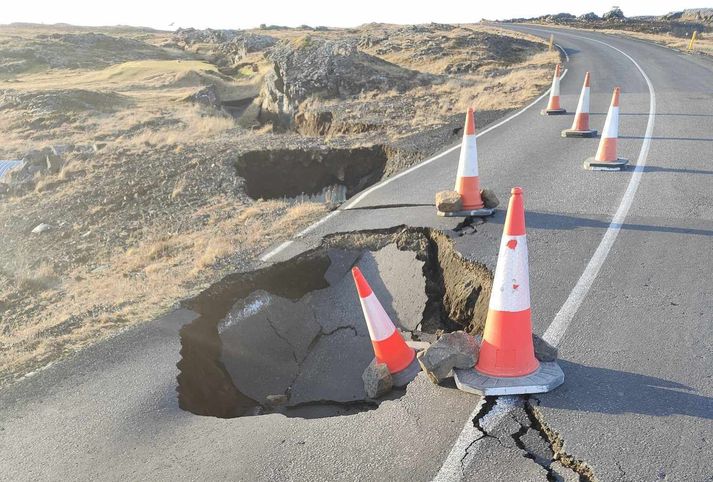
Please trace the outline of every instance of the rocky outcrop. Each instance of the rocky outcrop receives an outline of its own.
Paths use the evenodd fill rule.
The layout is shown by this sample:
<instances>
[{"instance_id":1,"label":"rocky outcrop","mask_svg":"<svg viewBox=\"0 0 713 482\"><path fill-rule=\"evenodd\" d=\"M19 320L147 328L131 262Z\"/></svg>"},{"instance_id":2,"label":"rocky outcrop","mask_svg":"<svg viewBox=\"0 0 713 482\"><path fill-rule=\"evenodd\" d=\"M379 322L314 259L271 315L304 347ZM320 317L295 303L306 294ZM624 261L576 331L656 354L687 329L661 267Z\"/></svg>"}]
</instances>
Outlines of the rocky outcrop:
<instances>
[{"instance_id":1,"label":"rocky outcrop","mask_svg":"<svg viewBox=\"0 0 713 482\"><path fill-rule=\"evenodd\" d=\"M404 91L418 83L417 73L400 67L358 50L357 40L328 40L306 36L296 40L284 41L272 48L268 55L273 65L271 70L266 76L260 96L261 100L261 120L270 122L284 128L291 128L301 103L311 98L316 99L346 98L367 91L375 90L386 91L392 89Z\"/></svg>"},{"instance_id":2,"label":"rocky outcrop","mask_svg":"<svg viewBox=\"0 0 713 482\"><path fill-rule=\"evenodd\" d=\"M602 20L609 21L620 21L625 19L623 11L619 7L615 7L602 15Z\"/></svg>"},{"instance_id":3,"label":"rocky outcrop","mask_svg":"<svg viewBox=\"0 0 713 482\"><path fill-rule=\"evenodd\" d=\"M682 11L672 12L662 16L659 20L668 21L696 22L710 25L713 24L713 8L701 8L699 9L687 9Z\"/></svg>"}]
</instances>

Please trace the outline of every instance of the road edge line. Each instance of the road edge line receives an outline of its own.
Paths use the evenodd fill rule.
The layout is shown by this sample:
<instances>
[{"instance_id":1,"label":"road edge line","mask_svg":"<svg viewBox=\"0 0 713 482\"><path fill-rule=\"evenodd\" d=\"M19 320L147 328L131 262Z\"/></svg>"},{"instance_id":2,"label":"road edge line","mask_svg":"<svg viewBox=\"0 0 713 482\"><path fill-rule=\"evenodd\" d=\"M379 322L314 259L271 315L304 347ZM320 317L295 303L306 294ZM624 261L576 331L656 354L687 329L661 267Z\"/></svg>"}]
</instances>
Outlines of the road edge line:
<instances>
[{"instance_id":1,"label":"road edge line","mask_svg":"<svg viewBox=\"0 0 713 482\"><path fill-rule=\"evenodd\" d=\"M656 102L653 85L644 71L633 58L621 50L600 40L570 34L569 36L589 40L600 43L617 51L629 59L637 68L644 78L649 89L650 97L649 119L635 169L622 199L616 212L596 250L570 294L543 335L544 339L557 346L592 285L612 246L615 241L632 203L639 184L649 151L653 132ZM458 474L455 463L460 465L462 448L470 445L465 443L481 407L479 402L466 422L454 445L433 481L462 480L462 472ZM547 32L547 30L529 29Z\"/></svg>"}]
</instances>

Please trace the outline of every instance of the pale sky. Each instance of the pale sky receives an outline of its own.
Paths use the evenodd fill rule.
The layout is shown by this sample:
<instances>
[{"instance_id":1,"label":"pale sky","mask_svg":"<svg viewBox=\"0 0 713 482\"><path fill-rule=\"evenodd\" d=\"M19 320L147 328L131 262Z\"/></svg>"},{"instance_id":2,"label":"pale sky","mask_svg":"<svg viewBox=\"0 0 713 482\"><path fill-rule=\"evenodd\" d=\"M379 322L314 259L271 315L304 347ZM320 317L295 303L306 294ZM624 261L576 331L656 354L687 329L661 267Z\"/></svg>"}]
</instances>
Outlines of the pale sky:
<instances>
[{"instance_id":1,"label":"pale sky","mask_svg":"<svg viewBox=\"0 0 713 482\"><path fill-rule=\"evenodd\" d=\"M446 23L467 23L487 19L500 19L516 17L530 17L550 13L567 12L577 15L591 11L601 15L615 4L621 7L626 16L645 15L661 15L671 11L702 6L696 2L663 0L592 0L588 1L566 0L541 1L489 0L456 0L421 2L417 1L363 0L267 0L263 1L217 0L122 0L110 2L99 0L3 0L0 9L0 24L15 22L64 23L79 25L128 25L170 29L181 27L212 28L252 28L263 23L290 26L306 25L315 26L349 27L371 22L380 22L406 24L435 22Z\"/></svg>"}]
</instances>

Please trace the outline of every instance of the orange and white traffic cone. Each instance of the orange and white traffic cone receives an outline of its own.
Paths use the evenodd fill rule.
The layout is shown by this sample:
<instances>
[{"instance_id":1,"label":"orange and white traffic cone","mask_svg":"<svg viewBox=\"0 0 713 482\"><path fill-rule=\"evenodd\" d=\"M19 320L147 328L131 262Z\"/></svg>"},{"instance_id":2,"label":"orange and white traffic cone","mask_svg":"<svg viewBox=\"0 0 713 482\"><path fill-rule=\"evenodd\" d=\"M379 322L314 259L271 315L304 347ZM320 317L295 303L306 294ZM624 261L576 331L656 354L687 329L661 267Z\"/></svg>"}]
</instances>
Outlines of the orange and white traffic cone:
<instances>
[{"instance_id":1,"label":"orange and white traffic cone","mask_svg":"<svg viewBox=\"0 0 713 482\"><path fill-rule=\"evenodd\" d=\"M454 190L460 194L462 203L462 210L446 212L436 211L441 216L488 216L493 214L494 209L485 207L481 194L479 175L476 136L475 116L473 108L468 108L465 122L463 139L461 146L457 175Z\"/></svg>"},{"instance_id":2,"label":"orange and white traffic cone","mask_svg":"<svg viewBox=\"0 0 713 482\"><path fill-rule=\"evenodd\" d=\"M472 370L455 370L456 383L459 388L484 395L503 395L547 392L562 384L565 376L556 362L539 362L535 356L532 334L527 246L523 194L522 188L516 187L512 189L502 237L485 326L477 364Z\"/></svg>"},{"instance_id":3,"label":"orange and white traffic cone","mask_svg":"<svg viewBox=\"0 0 713 482\"><path fill-rule=\"evenodd\" d=\"M391 374L395 386L404 386L414 379L420 370L420 366L416 358L415 350L407 345L402 336L388 316L358 267L354 267L352 271L369 333L377 362L386 364Z\"/></svg>"},{"instance_id":4,"label":"orange and white traffic cone","mask_svg":"<svg viewBox=\"0 0 713 482\"><path fill-rule=\"evenodd\" d=\"M620 87L616 87L614 90L611 103L605 123L602 132L600 141L596 155L594 158L587 159L584 163L584 168L594 170L610 170L617 171L622 169L628 163L627 159L617 157L617 142L618 136L619 114Z\"/></svg>"},{"instance_id":5,"label":"orange and white traffic cone","mask_svg":"<svg viewBox=\"0 0 713 482\"><path fill-rule=\"evenodd\" d=\"M590 103L590 73L586 71L583 87L579 99L572 127L561 132L562 137L594 137L598 131L590 129L589 123Z\"/></svg>"},{"instance_id":6,"label":"orange and white traffic cone","mask_svg":"<svg viewBox=\"0 0 713 482\"><path fill-rule=\"evenodd\" d=\"M541 111L541 115L557 115L566 113L565 109L560 106L560 86L561 68L560 64L557 64L550 91L549 101L546 109Z\"/></svg>"}]
</instances>

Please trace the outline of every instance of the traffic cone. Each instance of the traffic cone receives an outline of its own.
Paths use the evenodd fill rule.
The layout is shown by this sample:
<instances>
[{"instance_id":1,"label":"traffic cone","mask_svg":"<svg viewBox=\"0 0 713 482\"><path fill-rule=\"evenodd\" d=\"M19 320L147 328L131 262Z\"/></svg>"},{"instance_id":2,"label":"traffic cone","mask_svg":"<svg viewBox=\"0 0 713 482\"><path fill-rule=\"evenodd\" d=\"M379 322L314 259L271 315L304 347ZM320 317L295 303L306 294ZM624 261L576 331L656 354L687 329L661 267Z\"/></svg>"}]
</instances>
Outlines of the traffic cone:
<instances>
[{"instance_id":1,"label":"traffic cone","mask_svg":"<svg viewBox=\"0 0 713 482\"><path fill-rule=\"evenodd\" d=\"M468 108L465 121L464 132L460 153L457 175L454 190L460 194L462 203L462 210L445 212L438 211L438 215L443 216L490 216L495 209L485 207L481 194L479 177L475 119L473 108Z\"/></svg>"},{"instance_id":2,"label":"traffic cone","mask_svg":"<svg viewBox=\"0 0 713 482\"><path fill-rule=\"evenodd\" d=\"M598 149L595 157L588 159L584 162L584 168L594 170L620 170L628 163L627 159L617 157L617 147L619 116L619 108L620 88L616 87L614 90L611 103L603 129Z\"/></svg>"},{"instance_id":3,"label":"traffic cone","mask_svg":"<svg viewBox=\"0 0 713 482\"><path fill-rule=\"evenodd\" d=\"M551 390L563 382L564 376L557 362L539 362L535 356L532 334L527 247L523 193L522 188L516 187L512 191L504 226L485 326L477 364L474 369L454 371L456 383L459 388L484 395L495 395L537 393Z\"/></svg>"},{"instance_id":4,"label":"traffic cone","mask_svg":"<svg viewBox=\"0 0 713 482\"><path fill-rule=\"evenodd\" d=\"M583 87L579 99L572 128L561 131L562 137L594 137L598 131L590 129L589 124L590 100L590 73L586 71Z\"/></svg>"},{"instance_id":5,"label":"traffic cone","mask_svg":"<svg viewBox=\"0 0 713 482\"><path fill-rule=\"evenodd\" d=\"M420 370L420 366L416 359L415 350L407 345L402 336L388 316L358 267L353 267L352 271L369 333L377 362L386 364L391 374L395 386L404 386L414 378Z\"/></svg>"},{"instance_id":6,"label":"traffic cone","mask_svg":"<svg viewBox=\"0 0 713 482\"><path fill-rule=\"evenodd\" d=\"M541 111L541 115L557 115L566 113L566 110L560 106L560 84L561 68L560 64L557 64L550 91L549 101L546 109Z\"/></svg>"}]
</instances>

